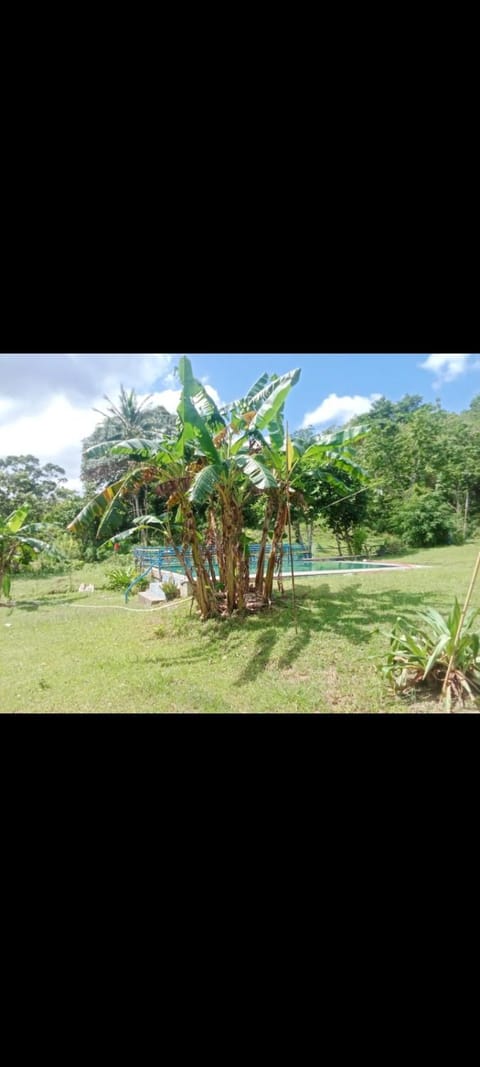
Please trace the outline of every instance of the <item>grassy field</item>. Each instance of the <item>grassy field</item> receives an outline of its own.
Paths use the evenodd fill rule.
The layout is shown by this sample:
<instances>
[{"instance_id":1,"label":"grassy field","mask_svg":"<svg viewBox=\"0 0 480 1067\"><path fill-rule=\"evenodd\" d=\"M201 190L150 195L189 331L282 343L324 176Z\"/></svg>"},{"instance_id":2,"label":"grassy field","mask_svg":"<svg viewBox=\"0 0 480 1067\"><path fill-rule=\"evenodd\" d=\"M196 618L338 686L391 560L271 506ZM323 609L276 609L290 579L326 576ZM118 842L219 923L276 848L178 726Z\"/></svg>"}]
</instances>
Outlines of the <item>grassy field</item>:
<instances>
[{"instance_id":1,"label":"grassy field","mask_svg":"<svg viewBox=\"0 0 480 1067\"><path fill-rule=\"evenodd\" d=\"M103 589L105 565L86 567L68 577L40 577L16 579L12 591L17 606L0 608L0 712L258 712L332 713L436 711L433 702L410 703L391 695L374 666L387 649L386 632L399 613L407 615L428 604L447 612L456 596L464 600L479 545L473 544L418 552L403 560L426 565L426 570L336 575L298 580L298 635L293 626L289 582L269 613L242 621L200 623L188 603L176 602L170 607L153 610L142 608L134 597L126 610L122 595ZM95 584L95 594L78 594L81 582ZM480 582L471 603L480 609Z\"/></svg>"}]
</instances>

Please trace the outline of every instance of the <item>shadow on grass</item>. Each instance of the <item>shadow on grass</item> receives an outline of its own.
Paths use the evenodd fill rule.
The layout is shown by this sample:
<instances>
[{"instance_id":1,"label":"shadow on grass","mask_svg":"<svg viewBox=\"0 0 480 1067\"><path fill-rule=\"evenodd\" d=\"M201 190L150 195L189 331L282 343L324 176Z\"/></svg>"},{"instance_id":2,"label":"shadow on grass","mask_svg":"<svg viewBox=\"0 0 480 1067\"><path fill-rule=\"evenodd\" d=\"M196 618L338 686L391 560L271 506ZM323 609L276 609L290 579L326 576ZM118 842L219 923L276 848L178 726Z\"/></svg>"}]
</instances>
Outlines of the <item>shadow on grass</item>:
<instances>
[{"instance_id":1,"label":"shadow on grass","mask_svg":"<svg viewBox=\"0 0 480 1067\"><path fill-rule=\"evenodd\" d=\"M399 614L407 616L425 605L425 594L392 590L377 590L368 593L361 582L346 577L342 586L324 583L313 588L299 587L297 591L297 631L289 592L277 597L272 608L251 619L234 618L228 621L211 621L205 624L197 622L195 635L189 627L185 627L185 637L190 641L187 650L179 644L178 653L163 654L160 646L158 655L150 657L147 661L166 668L211 661L213 669L221 668L221 658L238 661L241 669L234 683L241 686L255 682L266 668L274 655L276 647L281 640L281 654L277 665L280 670L289 670L311 642L315 642L318 649L322 634L333 634L354 645L368 647L374 635L381 631L387 631ZM429 602L436 602L436 594L429 594ZM252 637L255 642L251 651Z\"/></svg>"},{"instance_id":2,"label":"shadow on grass","mask_svg":"<svg viewBox=\"0 0 480 1067\"><path fill-rule=\"evenodd\" d=\"M76 594L72 593L49 594L35 598L34 600L23 600L17 599L13 605L9 609L32 612L46 607L51 608L60 607L69 604L81 603L87 601L89 597Z\"/></svg>"}]
</instances>

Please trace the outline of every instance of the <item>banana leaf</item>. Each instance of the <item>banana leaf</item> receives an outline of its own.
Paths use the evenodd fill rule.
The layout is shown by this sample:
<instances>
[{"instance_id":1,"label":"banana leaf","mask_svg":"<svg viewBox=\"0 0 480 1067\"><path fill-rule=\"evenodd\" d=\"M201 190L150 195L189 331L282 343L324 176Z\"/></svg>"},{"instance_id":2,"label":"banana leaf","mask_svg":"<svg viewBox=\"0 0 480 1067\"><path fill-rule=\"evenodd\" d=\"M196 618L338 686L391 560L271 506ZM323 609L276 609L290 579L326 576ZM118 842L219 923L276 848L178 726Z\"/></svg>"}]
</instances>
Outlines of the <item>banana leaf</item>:
<instances>
[{"instance_id":1,"label":"banana leaf","mask_svg":"<svg viewBox=\"0 0 480 1067\"><path fill-rule=\"evenodd\" d=\"M251 392L248 395L249 402L252 408L259 410L263 404L271 398L273 393L275 393L287 386L287 395L290 390L299 380L301 373L301 369L297 368L288 372L281 376L272 375L267 383L255 393Z\"/></svg>"},{"instance_id":2,"label":"banana leaf","mask_svg":"<svg viewBox=\"0 0 480 1067\"><path fill-rule=\"evenodd\" d=\"M25 505L12 512L2 524L2 526L8 534L15 534L22 528L29 511L29 507Z\"/></svg>"},{"instance_id":3,"label":"banana leaf","mask_svg":"<svg viewBox=\"0 0 480 1067\"><path fill-rule=\"evenodd\" d=\"M316 443L309 447L315 447L315 444L323 446L342 446L351 441L356 441L365 436L369 433L369 427L359 426L341 431L337 431L331 434L326 433L317 435Z\"/></svg>"},{"instance_id":4,"label":"banana leaf","mask_svg":"<svg viewBox=\"0 0 480 1067\"><path fill-rule=\"evenodd\" d=\"M67 527L68 532L75 533L90 526L95 520L105 515L106 510L116 498L118 492L124 485L126 479L123 478L107 487L90 501L72 521Z\"/></svg>"},{"instance_id":5,"label":"banana leaf","mask_svg":"<svg viewBox=\"0 0 480 1067\"><path fill-rule=\"evenodd\" d=\"M205 388L203 384L194 377L190 361L187 356L182 356L179 362L179 376L182 383L183 389L180 405L181 406L184 399L191 401L199 416L204 419L208 419L211 424L219 428L225 426L225 421L215 402ZM185 422L183 415L179 410L180 417Z\"/></svg>"},{"instance_id":6,"label":"banana leaf","mask_svg":"<svg viewBox=\"0 0 480 1067\"><path fill-rule=\"evenodd\" d=\"M298 369L283 376L278 381L273 391L263 389L262 393L268 391L268 395L261 404L255 416L250 425L250 429L266 430L273 423L277 421L277 418L286 401L291 389L299 379L301 371Z\"/></svg>"},{"instance_id":7,"label":"banana leaf","mask_svg":"<svg viewBox=\"0 0 480 1067\"><path fill-rule=\"evenodd\" d=\"M190 488L188 495L193 504L202 505L212 494L222 475L224 468L224 464L215 464L206 467L197 474Z\"/></svg>"},{"instance_id":8,"label":"banana leaf","mask_svg":"<svg viewBox=\"0 0 480 1067\"><path fill-rule=\"evenodd\" d=\"M240 468L245 475L257 489L265 490L277 488L277 482L275 478L272 474L263 464L258 458L253 456L237 455L235 459L236 466Z\"/></svg>"},{"instance_id":9,"label":"banana leaf","mask_svg":"<svg viewBox=\"0 0 480 1067\"><path fill-rule=\"evenodd\" d=\"M214 464L218 464L221 458L213 442L213 438L207 426L204 418L200 415L189 397L182 395L177 411L183 424L183 431L181 437L182 447L190 441L196 441L200 451L209 458Z\"/></svg>"}]
</instances>

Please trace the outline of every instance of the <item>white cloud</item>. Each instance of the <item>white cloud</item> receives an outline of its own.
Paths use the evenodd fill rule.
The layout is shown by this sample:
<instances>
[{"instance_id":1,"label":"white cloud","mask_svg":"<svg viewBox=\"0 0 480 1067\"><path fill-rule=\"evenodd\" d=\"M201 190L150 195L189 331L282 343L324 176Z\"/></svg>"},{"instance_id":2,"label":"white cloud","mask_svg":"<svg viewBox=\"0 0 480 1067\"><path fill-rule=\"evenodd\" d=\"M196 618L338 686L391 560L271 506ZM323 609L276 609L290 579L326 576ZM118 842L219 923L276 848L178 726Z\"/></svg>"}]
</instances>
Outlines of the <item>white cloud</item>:
<instances>
[{"instance_id":1,"label":"white cloud","mask_svg":"<svg viewBox=\"0 0 480 1067\"><path fill-rule=\"evenodd\" d=\"M80 478L69 478L65 484L65 488L73 491L79 494L83 494L83 486Z\"/></svg>"},{"instance_id":2,"label":"white cloud","mask_svg":"<svg viewBox=\"0 0 480 1067\"><path fill-rule=\"evenodd\" d=\"M134 388L139 392L157 383L171 367L173 356L132 354L128 355L102 354L14 355L0 354L0 377L3 397L10 398L21 411L29 409L33 400L37 409L48 406L53 394L61 394L77 404L95 402L106 393L118 394L121 382L127 389Z\"/></svg>"},{"instance_id":3,"label":"white cloud","mask_svg":"<svg viewBox=\"0 0 480 1067\"><path fill-rule=\"evenodd\" d=\"M470 369L474 369L476 365L471 363L469 355L465 354L431 354L424 362L420 364L420 367L436 375L432 388L438 388L443 384L454 380L461 375L465 373Z\"/></svg>"},{"instance_id":4,"label":"white cloud","mask_svg":"<svg viewBox=\"0 0 480 1067\"><path fill-rule=\"evenodd\" d=\"M162 391L157 391L153 393L144 395L150 395L151 399L150 406L154 407L159 406L163 406L170 414L175 414L178 406L181 393L181 390L166 389ZM144 399L143 394L138 399Z\"/></svg>"},{"instance_id":5,"label":"white cloud","mask_svg":"<svg viewBox=\"0 0 480 1067\"><path fill-rule=\"evenodd\" d=\"M63 396L54 396L47 407L39 412L22 415L14 420L0 426L0 455L9 455L32 454L38 457L41 463L53 462L63 466L67 456L69 461L73 455L78 454L78 461L73 465L79 468L81 444L82 439L90 434L99 420L99 416L88 407L76 407Z\"/></svg>"},{"instance_id":6,"label":"white cloud","mask_svg":"<svg viewBox=\"0 0 480 1067\"><path fill-rule=\"evenodd\" d=\"M162 391L156 392L151 394L151 403L153 406L162 405L169 413L176 413L180 399L181 393L181 389L176 390L172 389L167 389ZM216 389L205 383L205 390L212 398L218 408L224 405Z\"/></svg>"},{"instance_id":7,"label":"white cloud","mask_svg":"<svg viewBox=\"0 0 480 1067\"><path fill-rule=\"evenodd\" d=\"M14 403L11 399L7 398L0 397L0 418L4 418L10 410L11 412L14 407Z\"/></svg>"},{"instance_id":8,"label":"white cloud","mask_svg":"<svg viewBox=\"0 0 480 1067\"><path fill-rule=\"evenodd\" d=\"M374 402L380 398L381 394L373 393L369 397L357 395L340 397L334 392L328 396L315 410L306 414L302 424L302 428L324 424L343 424L356 415L366 414L371 408Z\"/></svg>"},{"instance_id":9,"label":"white cloud","mask_svg":"<svg viewBox=\"0 0 480 1067\"><path fill-rule=\"evenodd\" d=\"M138 394L160 384L170 370L174 357L170 355L97 355L93 354L37 355L0 355L0 377L2 393L0 400L0 455L34 454L42 463L53 462L65 468L69 487L78 488L80 468L82 439L88 436L101 419L93 408L105 409L103 394L108 394L114 402L118 397L121 383L128 390L134 387Z\"/></svg>"},{"instance_id":10,"label":"white cloud","mask_svg":"<svg viewBox=\"0 0 480 1067\"><path fill-rule=\"evenodd\" d=\"M8 355L0 354L0 456L30 454L37 456L42 465L50 461L66 469L68 488L80 490L81 443L102 419L94 408L105 409L104 394L108 394L113 401L117 401L121 383L127 390L135 387L139 400L151 394L151 406L163 405L169 412L176 413L180 397L180 389L161 387L177 384L179 379L172 375L173 356L169 355ZM217 391L207 384L205 388L220 406L221 401Z\"/></svg>"},{"instance_id":11,"label":"white cloud","mask_svg":"<svg viewBox=\"0 0 480 1067\"><path fill-rule=\"evenodd\" d=\"M218 408L224 406L222 401L216 389L210 385L206 385L205 388L207 393L211 396L215 403Z\"/></svg>"}]
</instances>

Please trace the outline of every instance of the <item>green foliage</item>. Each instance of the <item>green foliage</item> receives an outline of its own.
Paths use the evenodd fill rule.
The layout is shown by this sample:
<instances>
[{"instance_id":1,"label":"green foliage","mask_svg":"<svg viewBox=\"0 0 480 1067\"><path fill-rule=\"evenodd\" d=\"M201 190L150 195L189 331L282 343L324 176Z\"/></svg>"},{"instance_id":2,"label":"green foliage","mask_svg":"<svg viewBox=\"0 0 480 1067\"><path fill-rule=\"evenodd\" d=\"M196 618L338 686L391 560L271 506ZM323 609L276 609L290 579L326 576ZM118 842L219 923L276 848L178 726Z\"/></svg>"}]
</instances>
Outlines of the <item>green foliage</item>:
<instances>
[{"instance_id":1,"label":"green foliage","mask_svg":"<svg viewBox=\"0 0 480 1067\"><path fill-rule=\"evenodd\" d=\"M183 387L178 408L178 437L176 441L152 441L138 436L110 445L110 455L120 454L130 463L124 477L100 490L67 527L77 536L87 527L97 522L97 538L106 537L125 526L124 508L129 497L136 501L137 511L133 526L118 537L145 534L154 522L168 544L178 546L183 554L185 573L190 577L187 553L195 571L195 595L203 619L244 610L251 593L248 548L246 510L261 500L259 523L261 533L255 580L255 604L271 604L275 569L280 565L292 503L304 504L308 493L310 510L330 504L332 492L337 506L340 494L351 496L352 487L364 486L365 476L357 461L355 445L364 432L361 426L304 439L297 445L285 431L284 408L289 392L300 378L298 368L280 376L263 374L244 399L220 411L201 382L195 379L189 358L181 357L178 370ZM350 529L361 518L361 504L352 509L337 508L336 519L348 543ZM146 513L139 505L141 494L147 490L164 503L161 516ZM211 564L214 550L218 561L219 582ZM92 457L98 454L98 446L87 450Z\"/></svg>"},{"instance_id":2,"label":"green foliage","mask_svg":"<svg viewBox=\"0 0 480 1067\"><path fill-rule=\"evenodd\" d=\"M180 597L181 593L179 588L173 580L169 580L164 582L161 587L168 601L174 600Z\"/></svg>"},{"instance_id":3,"label":"green foliage","mask_svg":"<svg viewBox=\"0 0 480 1067\"><path fill-rule=\"evenodd\" d=\"M380 666L383 675L398 693L407 693L418 687L431 688L438 693L442 691L457 635L461 614L460 604L456 599L453 609L448 617L443 617L439 612L432 608L417 612L413 621L399 617L392 631L388 635L390 644L386 659ZM473 625L480 612L472 609L466 615L454 657L448 692L449 701L462 703L477 697L480 692L480 634L473 631Z\"/></svg>"},{"instance_id":4,"label":"green foliage","mask_svg":"<svg viewBox=\"0 0 480 1067\"><path fill-rule=\"evenodd\" d=\"M107 411L97 411L103 420L83 443L81 477L87 491L87 495L91 496L103 489L106 485L119 480L128 470L128 455L112 454L111 446L126 439L143 438L150 440L175 434L176 419L161 406L153 407L149 406L150 396L139 402L134 389L128 394L122 385L119 399L117 403L112 402L108 396L104 397L108 404Z\"/></svg>"},{"instance_id":5,"label":"green foliage","mask_svg":"<svg viewBox=\"0 0 480 1067\"><path fill-rule=\"evenodd\" d=\"M387 533L383 533L377 541L375 547L375 555L380 558L387 557L392 557L402 555L405 551L405 544L398 538L400 537Z\"/></svg>"},{"instance_id":6,"label":"green foliage","mask_svg":"<svg viewBox=\"0 0 480 1067\"><path fill-rule=\"evenodd\" d=\"M406 497L395 509L395 526L406 545L412 547L431 547L444 544L459 544L463 541L461 525L453 508L436 492L427 492L421 493L417 492Z\"/></svg>"},{"instance_id":7,"label":"green foliage","mask_svg":"<svg viewBox=\"0 0 480 1067\"><path fill-rule=\"evenodd\" d=\"M137 574L134 565L131 563L122 564L118 563L106 571L106 588L112 590L125 591L134 580ZM139 591L141 582L134 588ZM145 585L148 586L148 581Z\"/></svg>"},{"instance_id":8,"label":"green foliage","mask_svg":"<svg viewBox=\"0 0 480 1067\"><path fill-rule=\"evenodd\" d=\"M353 551L354 555L359 555L367 550L368 536L369 536L368 531L364 526L355 526L352 531L352 538L351 536Z\"/></svg>"},{"instance_id":9,"label":"green foliage","mask_svg":"<svg viewBox=\"0 0 480 1067\"><path fill-rule=\"evenodd\" d=\"M22 507L27 507L31 522L43 521L48 510L57 502L68 496L68 491L63 488L66 479L64 469L54 464L48 463L42 467L38 459L30 454L17 456L10 455L0 459L0 519Z\"/></svg>"},{"instance_id":10,"label":"green foliage","mask_svg":"<svg viewBox=\"0 0 480 1067\"><path fill-rule=\"evenodd\" d=\"M362 464L369 473L371 488L368 498L367 525L377 532L387 532L400 536L399 516L404 500L414 493L435 493L458 514L457 525L464 531L471 516L475 520L480 514L480 402L473 401L468 411L460 414L444 411L438 402L434 404L423 403L421 397L407 397L395 404L383 398L374 403L370 412L360 418L371 432L358 446ZM451 536L456 537L454 527Z\"/></svg>"},{"instance_id":11,"label":"green foliage","mask_svg":"<svg viewBox=\"0 0 480 1067\"><path fill-rule=\"evenodd\" d=\"M42 524L36 523L24 523L29 511L28 506L22 506L14 511L4 519L0 519L0 590L9 597L11 586L11 575L19 570L20 565L28 562L38 554L45 553L57 559L61 558L60 552L51 544L35 536L41 532L47 532Z\"/></svg>"}]
</instances>

